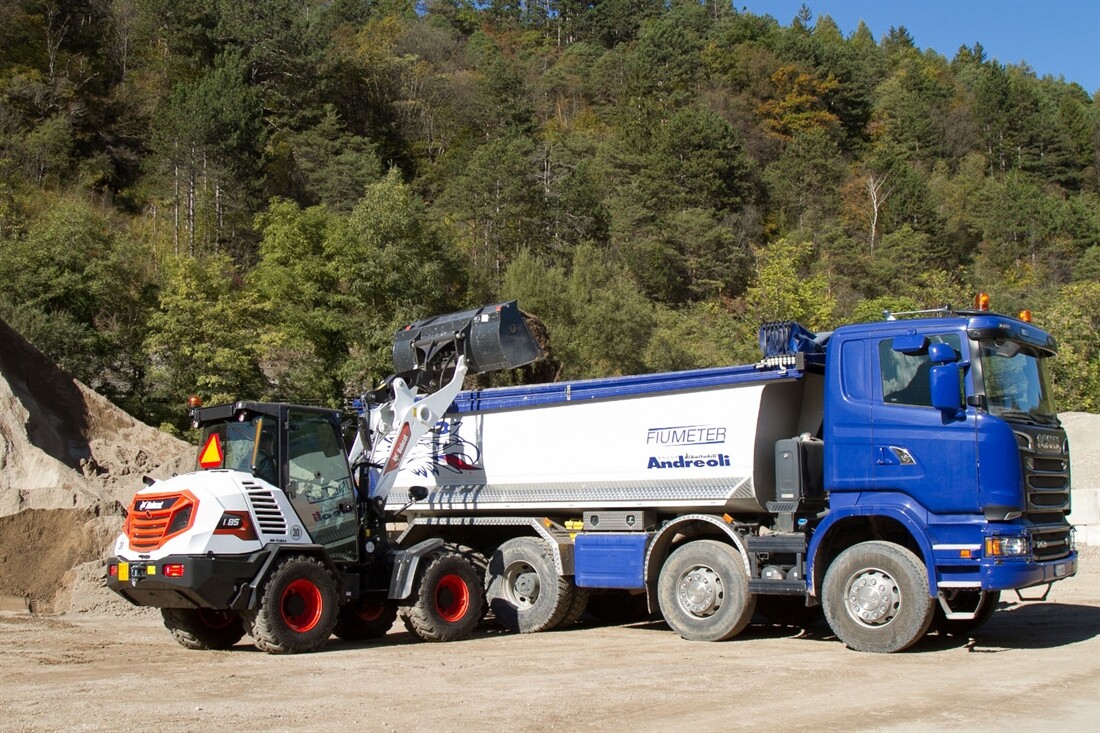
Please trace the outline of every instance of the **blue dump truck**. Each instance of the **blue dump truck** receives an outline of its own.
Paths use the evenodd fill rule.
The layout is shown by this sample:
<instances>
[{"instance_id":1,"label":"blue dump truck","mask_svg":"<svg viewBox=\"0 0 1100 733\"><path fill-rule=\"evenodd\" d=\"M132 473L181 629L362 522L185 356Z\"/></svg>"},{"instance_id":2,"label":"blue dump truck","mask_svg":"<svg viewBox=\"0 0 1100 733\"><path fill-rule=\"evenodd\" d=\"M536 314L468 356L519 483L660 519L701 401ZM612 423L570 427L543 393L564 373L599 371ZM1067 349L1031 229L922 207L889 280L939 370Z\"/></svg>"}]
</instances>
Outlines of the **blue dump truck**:
<instances>
[{"instance_id":1,"label":"blue dump truck","mask_svg":"<svg viewBox=\"0 0 1100 733\"><path fill-rule=\"evenodd\" d=\"M1055 339L1028 321L979 309L887 314L886 319L815 334L790 321L760 328L761 360L754 364L669 373L462 391L466 373L513 367L535 359L539 352L513 302L412 323L394 336L395 377L359 402L360 428L347 456L310 438L326 420L336 432L339 414L257 402L195 409L195 425L204 429L199 472L156 483L138 493L108 569L110 586L134 603L163 607L166 623L182 644L200 648L225 646L249 632L267 652L316 649L332 633L354 639L384 633L399 612L409 629L428 641L467 637L487 612L501 625L522 633L558 628L576 621L585 611L658 613L684 639L716 641L736 637L757 613L775 623L808 623L822 613L838 639L857 651L897 652L910 646L934 626L944 633L969 633L995 611L1001 591L1048 586L1078 569L1070 512L1069 446L1053 403L1048 366L1056 351ZM144 507L170 502L160 536L138 536ZM261 478L259 454L265 432L273 438L276 470ZM171 506L195 506L184 522L171 514ZM228 636L208 629L231 625Z\"/></svg>"}]
</instances>

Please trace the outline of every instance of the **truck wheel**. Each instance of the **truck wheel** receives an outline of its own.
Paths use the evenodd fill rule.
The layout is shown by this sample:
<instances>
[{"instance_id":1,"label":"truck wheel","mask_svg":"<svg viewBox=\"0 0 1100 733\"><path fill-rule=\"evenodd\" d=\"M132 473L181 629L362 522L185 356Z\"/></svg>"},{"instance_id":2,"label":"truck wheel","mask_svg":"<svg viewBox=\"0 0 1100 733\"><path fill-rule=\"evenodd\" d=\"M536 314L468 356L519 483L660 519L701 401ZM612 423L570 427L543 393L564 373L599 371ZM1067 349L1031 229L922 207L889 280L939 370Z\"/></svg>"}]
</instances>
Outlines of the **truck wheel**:
<instances>
[{"instance_id":1,"label":"truck wheel","mask_svg":"<svg viewBox=\"0 0 1100 733\"><path fill-rule=\"evenodd\" d=\"M470 637L480 621L484 607L484 593L479 575L472 564L462 554L445 551L424 557L425 564L418 571L418 578L411 597L400 605L399 610L406 628L423 640L435 642L460 640Z\"/></svg>"},{"instance_id":2,"label":"truck wheel","mask_svg":"<svg viewBox=\"0 0 1100 733\"><path fill-rule=\"evenodd\" d=\"M948 635L967 635L986 622L994 612L1000 599L1000 591L993 591L989 592L969 590L961 590L953 592L947 599L953 609L964 610L976 609L975 618L966 620L948 619L939 603L935 603L935 613L932 624L940 633Z\"/></svg>"},{"instance_id":3,"label":"truck wheel","mask_svg":"<svg viewBox=\"0 0 1100 733\"><path fill-rule=\"evenodd\" d=\"M791 626L805 629L823 616L821 605L807 606L803 596L758 595L756 609L768 623L780 626Z\"/></svg>"},{"instance_id":4,"label":"truck wheel","mask_svg":"<svg viewBox=\"0 0 1100 733\"><path fill-rule=\"evenodd\" d=\"M177 642L186 648L197 650L223 650L232 647L244 636L245 632L241 619L236 613L224 610L201 608L195 609L173 608L163 608L161 611L165 627L170 631Z\"/></svg>"},{"instance_id":5,"label":"truck wheel","mask_svg":"<svg viewBox=\"0 0 1100 733\"><path fill-rule=\"evenodd\" d=\"M715 540L697 540L684 545L671 554L662 567L658 581L658 596L663 617L670 627L684 638L693 641L719 641L731 638L741 632L748 624L755 610L756 596L748 592L748 577L740 554L731 546Z\"/></svg>"},{"instance_id":6,"label":"truck wheel","mask_svg":"<svg viewBox=\"0 0 1100 733\"><path fill-rule=\"evenodd\" d=\"M849 648L859 651L890 653L906 649L924 635L932 621L934 600L929 594L927 572L923 563L910 551L896 544L878 541L859 543L841 553L826 572L823 585L822 598L827 621L834 632Z\"/></svg>"},{"instance_id":7,"label":"truck wheel","mask_svg":"<svg viewBox=\"0 0 1100 733\"><path fill-rule=\"evenodd\" d=\"M394 601L386 599L360 599L346 604L340 608L333 632L338 638L350 641L359 641L377 638L385 635L393 625L397 616L397 606Z\"/></svg>"},{"instance_id":8,"label":"truck wheel","mask_svg":"<svg viewBox=\"0 0 1100 733\"><path fill-rule=\"evenodd\" d=\"M492 554L486 576L487 600L498 623L508 630L523 633L530 633L552 629L560 623L569 612L573 586L568 578L558 575L545 542L531 537L519 537L506 541Z\"/></svg>"},{"instance_id":9,"label":"truck wheel","mask_svg":"<svg viewBox=\"0 0 1100 733\"><path fill-rule=\"evenodd\" d=\"M570 601L568 609L562 620L554 627L560 629L567 628L576 624L584 614L587 609L589 598L589 589L575 586L571 583L570 590Z\"/></svg>"},{"instance_id":10,"label":"truck wheel","mask_svg":"<svg viewBox=\"0 0 1100 733\"><path fill-rule=\"evenodd\" d=\"M337 619L338 594L335 579L319 560L305 556L292 556L280 562L265 581L258 606L245 613L245 621L257 647L268 653L295 653L312 651L322 647L331 634Z\"/></svg>"}]
</instances>

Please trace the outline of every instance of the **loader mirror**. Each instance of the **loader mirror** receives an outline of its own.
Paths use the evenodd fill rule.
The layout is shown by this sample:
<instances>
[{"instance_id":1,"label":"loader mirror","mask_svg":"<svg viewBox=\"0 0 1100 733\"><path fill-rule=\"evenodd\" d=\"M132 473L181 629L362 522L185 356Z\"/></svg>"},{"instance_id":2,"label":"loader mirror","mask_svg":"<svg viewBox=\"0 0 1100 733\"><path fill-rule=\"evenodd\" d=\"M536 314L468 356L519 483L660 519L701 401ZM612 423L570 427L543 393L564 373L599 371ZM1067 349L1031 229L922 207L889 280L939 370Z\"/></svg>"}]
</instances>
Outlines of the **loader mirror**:
<instances>
[{"instance_id":1,"label":"loader mirror","mask_svg":"<svg viewBox=\"0 0 1100 733\"><path fill-rule=\"evenodd\" d=\"M412 486L408 491L408 495L410 499L417 502L422 501L428 496L428 489L423 486Z\"/></svg>"}]
</instances>

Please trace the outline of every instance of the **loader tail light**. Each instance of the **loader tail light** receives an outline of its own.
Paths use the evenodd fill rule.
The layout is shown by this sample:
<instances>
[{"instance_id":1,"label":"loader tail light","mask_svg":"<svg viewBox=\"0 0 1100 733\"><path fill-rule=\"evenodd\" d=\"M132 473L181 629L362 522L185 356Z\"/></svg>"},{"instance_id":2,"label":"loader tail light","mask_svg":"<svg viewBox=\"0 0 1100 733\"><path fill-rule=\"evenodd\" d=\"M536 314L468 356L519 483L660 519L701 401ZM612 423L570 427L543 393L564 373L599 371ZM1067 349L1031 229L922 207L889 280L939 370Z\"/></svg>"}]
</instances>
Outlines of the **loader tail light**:
<instances>
[{"instance_id":1,"label":"loader tail light","mask_svg":"<svg viewBox=\"0 0 1100 733\"><path fill-rule=\"evenodd\" d=\"M242 511L225 511L219 521L214 531L214 535L229 535L245 541L257 539L257 535L248 512Z\"/></svg>"},{"instance_id":2,"label":"loader tail light","mask_svg":"<svg viewBox=\"0 0 1100 733\"><path fill-rule=\"evenodd\" d=\"M113 563L108 566L108 576L114 578L118 576L118 565Z\"/></svg>"},{"instance_id":3,"label":"loader tail light","mask_svg":"<svg viewBox=\"0 0 1100 733\"><path fill-rule=\"evenodd\" d=\"M184 564L165 564L162 570L164 577L180 578L184 576Z\"/></svg>"}]
</instances>

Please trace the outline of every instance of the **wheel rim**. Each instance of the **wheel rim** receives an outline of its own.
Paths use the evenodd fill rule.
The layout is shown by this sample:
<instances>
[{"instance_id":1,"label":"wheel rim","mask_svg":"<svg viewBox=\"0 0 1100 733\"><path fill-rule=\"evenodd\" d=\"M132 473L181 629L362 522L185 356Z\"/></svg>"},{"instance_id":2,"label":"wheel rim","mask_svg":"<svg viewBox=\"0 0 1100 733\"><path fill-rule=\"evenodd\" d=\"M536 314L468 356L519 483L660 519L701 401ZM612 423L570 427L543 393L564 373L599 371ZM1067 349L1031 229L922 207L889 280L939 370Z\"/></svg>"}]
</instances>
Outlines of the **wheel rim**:
<instances>
[{"instance_id":1,"label":"wheel rim","mask_svg":"<svg viewBox=\"0 0 1100 733\"><path fill-rule=\"evenodd\" d=\"M308 632L318 624L322 615L323 603L320 589L313 583L304 579L298 579L291 582L283 593L281 601L281 612L284 623L293 631L299 633Z\"/></svg>"},{"instance_id":2,"label":"wheel rim","mask_svg":"<svg viewBox=\"0 0 1100 733\"><path fill-rule=\"evenodd\" d=\"M845 607L849 616L860 625L870 628L879 628L891 623L897 616L902 606L902 596L897 582L886 572L877 568L868 568L853 575L847 586L845 596Z\"/></svg>"},{"instance_id":3,"label":"wheel rim","mask_svg":"<svg viewBox=\"0 0 1100 733\"><path fill-rule=\"evenodd\" d=\"M438 615L446 622L457 622L465 616L470 606L470 591L465 581L456 574L448 574L441 579L437 586L435 596L435 604Z\"/></svg>"},{"instance_id":4,"label":"wheel rim","mask_svg":"<svg viewBox=\"0 0 1100 733\"><path fill-rule=\"evenodd\" d=\"M682 573L677 584L676 598L683 611L696 618L706 618L712 616L721 608L725 594L722 578L710 567L703 565L696 565Z\"/></svg>"},{"instance_id":5,"label":"wheel rim","mask_svg":"<svg viewBox=\"0 0 1100 733\"><path fill-rule=\"evenodd\" d=\"M529 564L524 562L516 562L507 568L504 575L503 589L508 601L518 609L525 610L532 608L538 600L541 589L541 585L537 571Z\"/></svg>"},{"instance_id":6,"label":"wheel rim","mask_svg":"<svg viewBox=\"0 0 1100 733\"><path fill-rule=\"evenodd\" d=\"M214 630L220 630L225 629L232 625L236 619L234 615L226 611L211 609L200 608L198 611L198 619L208 628Z\"/></svg>"}]
</instances>

